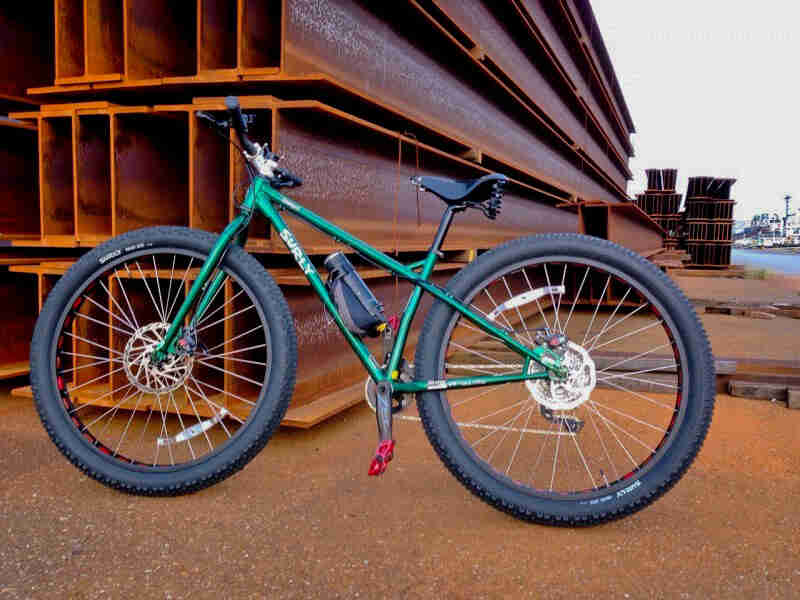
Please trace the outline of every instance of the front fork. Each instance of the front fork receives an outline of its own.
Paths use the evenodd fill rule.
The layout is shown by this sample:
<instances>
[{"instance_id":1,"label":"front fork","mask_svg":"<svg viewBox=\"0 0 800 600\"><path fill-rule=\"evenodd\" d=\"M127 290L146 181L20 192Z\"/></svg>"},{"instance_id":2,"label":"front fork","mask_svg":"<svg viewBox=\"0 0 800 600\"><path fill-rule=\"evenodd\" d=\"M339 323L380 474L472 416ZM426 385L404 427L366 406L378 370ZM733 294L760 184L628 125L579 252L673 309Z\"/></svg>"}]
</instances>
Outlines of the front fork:
<instances>
[{"instance_id":1,"label":"front fork","mask_svg":"<svg viewBox=\"0 0 800 600\"><path fill-rule=\"evenodd\" d=\"M211 274L220 266L230 246L234 244L244 247L247 240L249 225L253 215L254 198L253 186L251 186L238 214L223 231L211 251L178 311L162 341L153 353L152 358L153 362L161 362L178 350L179 336L185 331L193 331L195 326L208 308L216 294L227 278L226 274L220 270L211 280ZM194 313L187 329L183 324L194 306Z\"/></svg>"}]
</instances>

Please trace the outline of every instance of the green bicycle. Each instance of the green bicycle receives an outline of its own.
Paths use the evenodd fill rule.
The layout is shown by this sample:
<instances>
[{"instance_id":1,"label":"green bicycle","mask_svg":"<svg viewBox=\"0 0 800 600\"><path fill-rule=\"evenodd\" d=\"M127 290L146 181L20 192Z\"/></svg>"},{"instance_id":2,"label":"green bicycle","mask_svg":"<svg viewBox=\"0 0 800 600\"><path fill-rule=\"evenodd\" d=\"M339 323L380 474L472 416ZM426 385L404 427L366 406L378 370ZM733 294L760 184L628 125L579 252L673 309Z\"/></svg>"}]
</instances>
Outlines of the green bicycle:
<instances>
[{"instance_id":1,"label":"green bicycle","mask_svg":"<svg viewBox=\"0 0 800 600\"><path fill-rule=\"evenodd\" d=\"M593 524L625 516L654 501L680 478L697 454L710 424L714 399L714 368L706 335L690 304L671 281L650 262L608 241L576 234L548 234L515 239L478 256L441 288L431 280L453 217L464 210L479 209L491 220L499 215L506 177L494 173L470 182L417 176L412 183L442 199L447 205L426 258L407 265L377 250L285 196L280 189L300 186L301 180L278 165L279 157L249 139L237 98L227 98L228 120L197 113L222 131L236 130L253 181L237 215L219 236L180 227L154 227L123 234L88 252L61 278L48 297L36 325L31 348L31 379L39 415L53 442L74 465L103 484L133 494L169 496L193 492L219 482L239 470L263 448L283 418L294 390L298 342L290 309L274 278L244 249L250 219L258 212L268 219L368 373L367 396L376 413L380 441L368 474L381 475L394 455L393 414L404 411L421 420L427 436L445 465L468 489L488 503L519 518L549 524ZM282 218L281 211L303 220L414 287L400 316L389 318L344 254L336 253L324 260L329 274L326 282ZM403 355L422 293L434 296L412 359ZM363 338L382 336L384 355L373 357Z\"/></svg>"}]
</instances>

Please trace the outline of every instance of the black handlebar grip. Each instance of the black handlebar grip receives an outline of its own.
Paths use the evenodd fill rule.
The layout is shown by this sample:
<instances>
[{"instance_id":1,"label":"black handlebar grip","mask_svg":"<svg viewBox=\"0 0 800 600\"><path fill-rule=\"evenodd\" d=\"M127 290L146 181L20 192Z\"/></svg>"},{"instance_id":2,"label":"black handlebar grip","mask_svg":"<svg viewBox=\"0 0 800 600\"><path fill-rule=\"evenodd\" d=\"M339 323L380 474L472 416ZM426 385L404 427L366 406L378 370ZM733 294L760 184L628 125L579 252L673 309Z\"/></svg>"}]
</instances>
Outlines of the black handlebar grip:
<instances>
[{"instance_id":1,"label":"black handlebar grip","mask_svg":"<svg viewBox=\"0 0 800 600\"><path fill-rule=\"evenodd\" d=\"M258 150L257 146L250 140L247 134L247 127L243 117L238 98L234 96L229 96L225 98L225 105L228 111L231 121L233 127L237 133L242 145L248 154L254 155Z\"/></svg>"}]
</instances>

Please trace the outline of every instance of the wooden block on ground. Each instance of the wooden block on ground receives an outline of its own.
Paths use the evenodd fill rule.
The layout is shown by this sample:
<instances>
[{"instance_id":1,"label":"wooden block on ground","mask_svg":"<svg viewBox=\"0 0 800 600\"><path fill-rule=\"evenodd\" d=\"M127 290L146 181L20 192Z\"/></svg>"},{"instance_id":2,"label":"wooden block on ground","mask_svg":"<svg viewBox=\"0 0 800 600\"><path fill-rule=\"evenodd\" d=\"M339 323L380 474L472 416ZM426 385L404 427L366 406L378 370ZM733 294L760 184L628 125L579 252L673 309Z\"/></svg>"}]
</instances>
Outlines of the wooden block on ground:
<instances>
[{"instance_id":1,"label":"wooden block on ground","mask_svg":"<svg viewBox=\"0 0 800 600\"><path fill-rule=\"evenodd\" d=\"M288 410L281 424L285 426L307 429L336 414L359 403L364 401L364 383L360 382L351 386L320 398L310 403Z\"/></svg>"},{"instance_id":2,"label":"wooden block on ground","mask_svg":"<svg viewBox=\"0 0 800 600\"><path fill-rule=\"evenodd\" d=\"M29 374L30 370L29 361L28 360L4 364L0 365L0 380L16 377Z\"/></svg>"},{"instance_id":3,"label":"wooden block on ground","mask_svg":"<svg viewBox=\"0 0 800 600\"><path fill-rule=\"evenodd\" d=\"M750 381L738 381L734 380L729 383L729 392L731 396L782 401L786 403L788 395L787 391L788 387L785 383L756 382Z\"/></svg>"},{"instance_id":4,"label":"wooden block on ground","mask_svg":"<svg viewBox=\"0 0 800 600\"><path fill-rule=\"evenodd\" d=\"M31 386L23 386L25 387L14 388L11 392L11 396L14 397L33 399L33 394Z\"/></svg>"},{"instance_id":5,"label":"wooden block on ground","mask_svg":"<svg viewBox=\"0 0 800 600\"><path fill-rule=\"evenodd\" d=\"M746 311L745 316L752 318L767 320L771 320L776 318L776 315L772 313L761 311Z\"/></svg>"},{"instance_id":6,"label":"wooden block on ground","mask_svg":"<svg viewBox=\"0 0 800 600\"><path fill-rule=\"evenodd\" d=\"M800 388L790 388L787 392L787 402L788 408L800 410Z\"/></svg>"}]
</instances>

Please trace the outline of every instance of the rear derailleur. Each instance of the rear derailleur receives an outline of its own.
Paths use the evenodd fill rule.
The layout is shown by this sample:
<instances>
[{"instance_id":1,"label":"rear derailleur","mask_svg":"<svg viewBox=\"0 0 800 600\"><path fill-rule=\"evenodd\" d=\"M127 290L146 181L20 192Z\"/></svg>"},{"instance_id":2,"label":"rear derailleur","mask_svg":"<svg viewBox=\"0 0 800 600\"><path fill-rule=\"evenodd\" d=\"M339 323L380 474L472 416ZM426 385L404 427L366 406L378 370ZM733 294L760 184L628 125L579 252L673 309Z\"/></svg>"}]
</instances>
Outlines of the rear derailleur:
<instances>
[{"instance_id":1,"label":"rear derailleur","mask_svg":"<svg viewBox=\"0 0 800 600\"><path fill-rule=\"evenodd\" d=\"M553 410L543 405L540 405L540 413L543 418L552 423L559 425L559 428L563 427L569 434L579 433L582 429L584 425L584 421L575 417L559 415L554 414Z\"/></svg>"}]
</instances>

